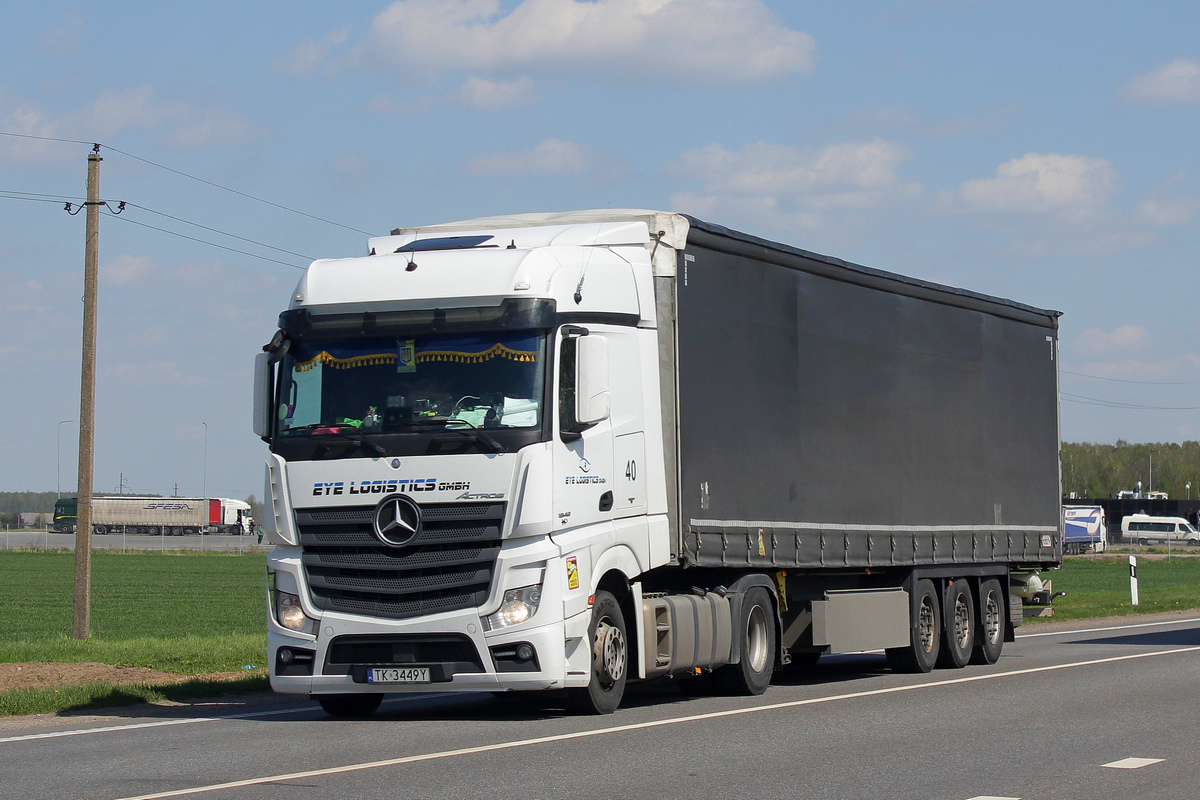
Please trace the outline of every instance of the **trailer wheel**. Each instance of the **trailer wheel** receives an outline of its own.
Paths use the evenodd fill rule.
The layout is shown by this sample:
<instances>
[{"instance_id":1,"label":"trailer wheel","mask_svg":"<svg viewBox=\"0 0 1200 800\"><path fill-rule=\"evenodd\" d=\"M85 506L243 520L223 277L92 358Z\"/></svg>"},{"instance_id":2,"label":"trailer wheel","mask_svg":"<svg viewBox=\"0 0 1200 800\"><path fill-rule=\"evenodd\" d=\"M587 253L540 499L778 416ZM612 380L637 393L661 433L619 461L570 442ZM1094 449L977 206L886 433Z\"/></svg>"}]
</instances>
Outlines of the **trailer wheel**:
<instances>
[{"instance_id":1,"label":"trailer wheel","mask_svg":"<svg viewBox=\"0 0 1200 800\"><path fill-rule=\"evenodd\" d=\"M100 535L107 535L108 531L107 527L102 525L98 525L93 528L95 534Z\"/></svg>"},{"instance_id":2,"label":"trailer wheel","mask_svg":"<svg viewBox=\"0 0 1200 800\"><path fill-rule=\"evenodd\" d=\"M969 662L975 643L975 617L972 596L968 582L961 578L950 582L946 590L943 608L943 618L945 629L945 638L937 664L941 668L962 668Z\"/></svg>"},{"instance_id":3,"label":"trailer wheel","mask_svg":"<svg viewBox=\"0 0 1200 800\"><path fill-rule=\"evenodd\" d=\"M347 694L313 695L324 711L331 716L337 718L358 718L369 717L377 710L381 703L384 695L380 693L370 694Z\"/></svg>"},{"instance_id":4,"label":"trailer wheel","mask_svg":"<svg viewBox=\"0 0 1200 800\"><path fill-rule=\"evenodd\" d=\"M998 580L990 579L983 582L980 587L979 612L975 646L970 660L971 664L994 664L999 658L1004 642L1005 621L1004 604L1005 599Z\"/></svg>"},{"instance_id":5,"label":"trailer wheel","mask_svg":"<svg viewBox=\"0 0 1200 800\"><path fill-rule=\"evenodd\" d=\"M926 673L932 670L937 661L942 644L942 636L941 611L934 585L929 579L922 579L917 582L914 588L916 606L915 615L911 629L911 642L907 647L889 648L885 652L889 666L895 671L910 673Z\"/></svg>"},{"instance_id":6,"label":"trailer wheel","mask_svg":"<svg viewBox=\"0 0 1200 800\"><path fill-rule=\"evenodd\" d=\"M573 688L568 690L569 707L573 712L583 714L611 714L618 708L622 699L628 672L628 647L624 617L617 599L609 592L601 590L596 593L588 635L592 645L592 666L590 684L585 688Z\"/></svg>"},{"instance_id":7,"label":"trailer wheel","mask_svg":"<svg viewBox=\"0 0 1200 800\"><path fill-rule=\"evenodd\" d=\"M762 694L769 686L773 675L776 657L776 631L774 621L774 607L767 589L756 586L748 590L743 597L740 616L734 623L734 635L740 637L740 646L741 657L739 663L726 665L714 671L713 676L718 689L728 694L756 696Z\"/></svg>"}]
</instances>

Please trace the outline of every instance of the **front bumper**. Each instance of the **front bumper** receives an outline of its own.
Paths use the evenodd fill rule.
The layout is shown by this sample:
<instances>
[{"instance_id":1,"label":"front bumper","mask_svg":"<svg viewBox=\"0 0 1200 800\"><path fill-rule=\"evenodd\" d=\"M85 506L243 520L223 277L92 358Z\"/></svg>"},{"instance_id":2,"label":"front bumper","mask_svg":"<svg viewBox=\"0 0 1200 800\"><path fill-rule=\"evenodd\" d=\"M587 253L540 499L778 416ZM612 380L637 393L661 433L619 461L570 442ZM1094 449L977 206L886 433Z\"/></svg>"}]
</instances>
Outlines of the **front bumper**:
<instances>
[{"instance_id":1,"label":"front bumper","mask_svg":"<svg viewBox=\"0 0 1200 800\"><path fill-rule=\"evenodd\" d=\"M456 691L544 690L566 687L566 660L564 654L564 623L560 621L485 637L477 615L473 611L433 616L398 626L380 620L324 619L318 637L290 635L276 630L268 631L268 653L271 665L271 686L277 692L295 694ZM363 668L379 666L408 666L402 663L385 663L370 658L349 671L343 663L330 663L331 647L335 642L359 639L406 641L423 635L462 637L473 646L478 656L479 667L468 667L471 671L455 671L455 664L423 662L420 666L433 666L434 682L374 684L362 681ZM313 650L312 675L280 675L275 667L280 647ZM493 652L506 652L520 644L529 644L534 651L536 663L521 671L499 671Z\"/></svg>"}]
</instances>

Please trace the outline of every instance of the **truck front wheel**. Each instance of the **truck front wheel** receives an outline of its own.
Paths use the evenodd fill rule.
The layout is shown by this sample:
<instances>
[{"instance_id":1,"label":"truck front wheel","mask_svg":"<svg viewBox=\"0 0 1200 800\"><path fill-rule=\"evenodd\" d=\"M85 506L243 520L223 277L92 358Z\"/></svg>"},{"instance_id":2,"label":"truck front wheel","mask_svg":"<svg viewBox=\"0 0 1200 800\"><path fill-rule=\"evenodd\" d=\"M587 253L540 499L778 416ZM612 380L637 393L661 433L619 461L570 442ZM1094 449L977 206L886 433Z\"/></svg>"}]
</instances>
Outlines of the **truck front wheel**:
<instances>
[{"instance_id":1,"label":"truck front wheel","mask_svg":"<svg viewBox=\"0 0 1200 800\"><path fill-rule=\"evenodd\" d=\"M734 637L740 637L740 663L726 665L714 671L713 677L719 689L728 694L757 696L765 692L772 679L776 657L776 633L774 621L774 609L769 593L763 587L753 587L746 592L743 598L739 617L734 623Z\"/></svg>"},{"instance_id":2,"label":"truck front wheel","mask_svg":"<svg viewBox=\"0 0 1200 800\"><path fill-rule=\"evenodd\" d=\"M624 617L619 604L611 593L601 590L596 593L589 630L589 637L591 644L591 678L587 688L573 688L568 690L571 710L583 714L611 714L618 708L622 699L628 672L628 647Z\"/></svg>"},{"instance_id":3,"label":"truck front wheel","mask_svg":"<svg viewBox=\"0 0 1200 800\"><path fill-rule=\"evenodd\" d=\"M941 649L942 630L940 604L932 581L923 578L917 582L914 588L915 600L915 617L911 626L910 643L907 647L889 648L885 652L889 666L897 672L914 673L927 673L933 669Z\"/></svg>"}]
</instances>

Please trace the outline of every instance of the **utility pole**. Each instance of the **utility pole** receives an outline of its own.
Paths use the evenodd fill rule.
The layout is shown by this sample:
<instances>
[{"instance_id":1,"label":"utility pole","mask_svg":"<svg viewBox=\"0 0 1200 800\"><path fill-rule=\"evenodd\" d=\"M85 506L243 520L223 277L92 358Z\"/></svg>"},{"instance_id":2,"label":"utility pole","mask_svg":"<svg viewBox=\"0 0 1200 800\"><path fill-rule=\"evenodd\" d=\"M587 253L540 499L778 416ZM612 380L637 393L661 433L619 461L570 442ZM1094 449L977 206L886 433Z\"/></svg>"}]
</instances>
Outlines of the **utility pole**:
<instances>
[{"instance_id":1,"label":"utility pole","mask_svg":"<svg viewBox=\"0 0 1200 800\"><path fill-rule=\"evenodd\" d=\"M75 564L73 638L80 640L90 637L91 553L93 481L95 374L98 278L98 246L100 199L99 184L101 158L98 143L88 156L84 280L84 309L81 375L81 397L79 421L79 453L77 493L77 519L75 541Z\"/></svg>"}]
</instances>

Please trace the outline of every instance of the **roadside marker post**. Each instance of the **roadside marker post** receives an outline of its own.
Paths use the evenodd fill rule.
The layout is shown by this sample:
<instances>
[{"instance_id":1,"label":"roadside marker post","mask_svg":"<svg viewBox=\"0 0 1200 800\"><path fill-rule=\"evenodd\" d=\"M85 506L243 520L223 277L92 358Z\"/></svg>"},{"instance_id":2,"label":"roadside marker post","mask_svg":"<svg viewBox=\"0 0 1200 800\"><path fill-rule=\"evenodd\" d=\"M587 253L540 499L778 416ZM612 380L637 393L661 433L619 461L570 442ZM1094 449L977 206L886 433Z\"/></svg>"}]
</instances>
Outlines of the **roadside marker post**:
<instances>
[{"instance_id":1,"label":"roadside marker post","mask_svg":"<svg viewBox=\"0 0 1200 800\"><path fill-rule=\"evenodd\" d=\"M1138 582L1136 571L1137 562L1136 557L1131 555L1129 558L1130 574L1131 605L1135 606L1139 605Z\"/></svg>"}]
</instances>

